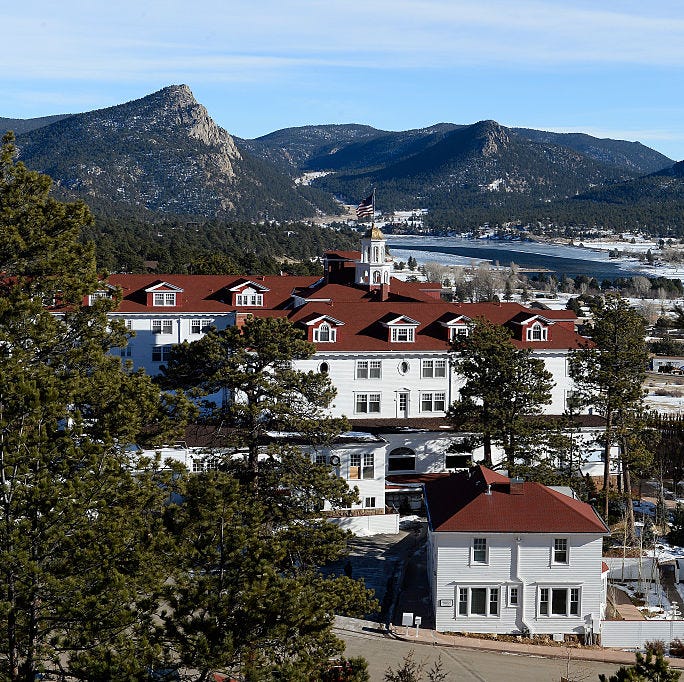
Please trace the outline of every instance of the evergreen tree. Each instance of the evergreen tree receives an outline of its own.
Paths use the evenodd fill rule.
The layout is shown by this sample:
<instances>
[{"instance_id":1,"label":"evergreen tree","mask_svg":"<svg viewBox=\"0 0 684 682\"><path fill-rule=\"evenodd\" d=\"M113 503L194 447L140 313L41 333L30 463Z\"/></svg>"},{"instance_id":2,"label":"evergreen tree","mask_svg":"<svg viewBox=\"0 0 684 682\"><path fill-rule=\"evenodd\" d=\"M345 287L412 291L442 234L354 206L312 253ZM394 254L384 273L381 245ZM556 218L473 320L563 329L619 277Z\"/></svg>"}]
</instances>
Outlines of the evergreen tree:
<instances>
[{"instance_id":1,"label":"evergreen tree","mask_svg":"<svg viewBox=\"0 0 684 682\"><path fill-rule=\"evenodd\" d=\"M604 513L606 519L608 514L608 494L611 458L610 451L615 438L615 420L618 414L626 415L629 411L638 410L643 400L642 386L645 375L648 356L645 345L645 323L642 317L629 307L628 303L617 294L608 294L602 309L597 311L591 338L592 342L572 352L569 363L569 372L574 381L579 396L585 405L592 405L606 420L604 439L604 494L605 500Z\"/></svg>"},{"instance_id":2,"label":"evergreen tree","mask_svg":"<svg viewBox=\"0 0 684 682\"><path fill-rule=\"evenodd\" d=\"M618 669L617 673L607 678L603 673L599 675L600 682L677 682L680 678L681 673L671 669L662 652L656 652L655 657L653 652L649 650L645 656L640 653L636 652L636 664L628 667L623 666Z\"/></svg>"},{"instance_id":3,"label":"evergreen tree","mask_svg":"<svg viewBox=\"0 0 684 682\"><path fill-rule=\"evenodd\" d=\"M530 349L519 349L514 346L508 329L484 319L478 319L468 336L456 338L452 346L452 361L456 373L462 377L465 383L460 389L460 398L451 405L450 416L458 429L472 429L482 434L484 448L485 464L492 466L491 447L493 442L501 445L505 451L508 468L513 468L523 442L535 436L539 431L539 423L534 418L540 414L542 405L550 403L551 375L545 368L543 361L533 357Z\"/></svg>"},{"instance_id":4,"label":"evergreen tree","mask_svg":"<svg viewBox=\"0 0 684 682\"><path fill-rule=\"evenodd\" d=\"M332 633L335 614L359 617L377 610L377 605L362 581L343 576L322 577L318 567L345 554L347 534L319 513L326 500L334 507L349 506L356 497L343 480L331 475L330 467L313 464L299 449L282 447L271 450L261 464L258 496L248 489L230 463L223 470L184 476L179 481L183 504L169 507L166 518L172 533L180 539L179 578L169 589L170 610L164 617L167 635L179 660L187 667L201 671L197 679L206 680L211 670L223 670L256 682L278 679L316 679L322 662L341 653L345 644Z\"/></svg>"},{"instance_id":5,"label":"evergreen tree","mask_svg":"<svg viewBox=\"0 0 684 682\"><path fill-rule=\"evenodd\" d=\"M200 340L174 346L167 366L162 368L163 382L168 387L185 389L197 396L222 395L221 405L214 402L205 403L207 422L226 425L226 439L220 444L247 448L249 469L254 473L258 467L258 448L267 432L276 430L303 433L312 441L325 440L336 434L346 424L345 420L328 418L325 411L336 393L328 374L298 371L291 366L294 361L313 357L316 347L304 339L303 332L282 318L254 318L247 320L242 327L234 326L221 331L212 330Z\"/></svg>"},{"instance_id":6,"label":"evergreen tree","mask_svg":"<svg viewBox=\"0 0 684 682\"><path fill-rule=\"evenodd\" d=\"M126 445L137 442L145 424L161 426L165 421L158 391L142 373L129 373L117 358L106 354L110 347L125 345L125 329L107 322L107 314L118 302L100 299L90 307L82 304L98 285L92 246L79 241L81 229L92 220L84 203L63 204L50 197L51 180L16 163L12 136L7 135L0 153L0 270L0 452L0 677L7 680L33 682L42 672L61 679L126 680L139 678L147 668L162 658L163 650L154 639L153 615L164 579L171 573L163 558L168 555L167 539L159 522L164 496L156 473L133 459Z\"/></svg>"}]
</instances>

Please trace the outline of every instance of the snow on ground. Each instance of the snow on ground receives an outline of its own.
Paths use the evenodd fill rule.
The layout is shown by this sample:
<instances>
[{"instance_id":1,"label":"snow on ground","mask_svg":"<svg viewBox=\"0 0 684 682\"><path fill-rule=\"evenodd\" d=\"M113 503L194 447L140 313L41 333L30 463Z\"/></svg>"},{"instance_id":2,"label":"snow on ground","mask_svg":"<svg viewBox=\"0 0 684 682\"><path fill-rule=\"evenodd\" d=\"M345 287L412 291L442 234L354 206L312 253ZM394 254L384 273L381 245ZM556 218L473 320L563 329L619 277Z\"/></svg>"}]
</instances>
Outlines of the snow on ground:
<instances>
[{"instance_id":1,"label":"snow on ground","mask_svg":"<svg viewBox=\"0 0 684 682\"><path fill-rule=\"evenodd\" d=\"M644 600L645 605L637 607L647 620L657 620L668 619L672 617L672 606L667 597L665 591L659 583L642 581L639 583L635 581L626 581L622 583L619 583L619 587L629 595L632 600ZM641 594L639 589L643 589L645 593Z\"/></svg>"}]
</instances>

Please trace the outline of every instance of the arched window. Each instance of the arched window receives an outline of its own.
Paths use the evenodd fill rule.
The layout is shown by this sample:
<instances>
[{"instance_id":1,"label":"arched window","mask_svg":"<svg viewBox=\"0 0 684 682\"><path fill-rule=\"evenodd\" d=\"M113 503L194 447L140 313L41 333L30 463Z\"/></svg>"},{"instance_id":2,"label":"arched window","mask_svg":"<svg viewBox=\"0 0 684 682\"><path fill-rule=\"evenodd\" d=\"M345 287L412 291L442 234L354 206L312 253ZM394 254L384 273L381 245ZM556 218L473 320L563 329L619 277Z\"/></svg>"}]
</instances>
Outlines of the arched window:
<instances>
[{"instance_id":1,"label":"arched window","mask_svg":"<svg viewBox=\"0 0 684 682\"><path fill-rule=\"evenodd\" d=\"M380 259L380 250L378 246L374 246L373 249L373 262L377 263Z\"/></svg>"},{"instance_id":2,"label":"arched window","mask_svg":"<svg viewBox=\"0 0 684 682\"><path fill-rule=\"evenodd\" d=\"M547 328L536 322L531 327L527 329L527 341L543 341L547 340Z\"/></svg>"},{"instance_id":3,"label":"arched window","mask_svg":"<svg viewBox=\"0 0 684 682\"><path fill-rule=\"evenodd\" d=\"M376 284L380 284L381 282L381 275L380 271L375 271L373 274L373 283Z\"/></svg>"},{"instance_id":4,"label":"arched window","mask_svg":"<svg viewBox=\"0 0 684 682\"><path fill-rule=\"evenodd\" d=\"M415 471L416 465L416 454L412 449L405 447L401 447L391 450L388 456L388 471Z\"/></svg>"},{"instance_id":5,"label":"arched window","mask_svg":"<svg viewBox=\"0 0 684 682\"><path fill-rule=\"evenodd\" d=\"M385 271L384 274L384 283L388 284L389 282L389 272Z\"/></svg>"},{"instance_id":6,"label":"arched window","mask_svg":"<svg viewBox=\"0 0 684 682\"><path fill-rule=\"evenodd\" d=\"M410 368L410 366L408 362L404 360L399 363L398 367L398 371L401 375L405 375L409 372Z\"/></svg>"},{"instance_id":7,"label":"arched window","mask_svg":"<svg viewBox=\"0 0 684 682\"><path fill-rule=\"evenodd\" d=\"M314 341L322 343L331 342L335 342L336 330L331 327L328 323L324 322L318 326L318 328L314 330Z\"/></svg>"}]
</instances>

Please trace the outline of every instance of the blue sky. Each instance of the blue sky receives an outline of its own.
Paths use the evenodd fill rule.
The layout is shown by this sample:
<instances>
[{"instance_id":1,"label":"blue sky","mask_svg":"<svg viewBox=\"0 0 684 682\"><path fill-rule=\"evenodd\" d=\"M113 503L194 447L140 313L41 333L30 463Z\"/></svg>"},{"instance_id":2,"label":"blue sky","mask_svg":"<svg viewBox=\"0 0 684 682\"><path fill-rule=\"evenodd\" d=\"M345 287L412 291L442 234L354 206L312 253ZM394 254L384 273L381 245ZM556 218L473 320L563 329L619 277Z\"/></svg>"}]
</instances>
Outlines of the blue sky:
<instances>
[{"instance_id":1,"label":"blue sky","mask_svg":"<svg viewBox=\"0 0 684 682\"><path fill-rule=\"evenodd\" d=\"M506 126L520 126L640 141L676 160L684 159L684 4L679 0L637 1L593 0L242 0L61 0L25 0L2 3L3 55L0 64L0 117L24 118L102 108L142 97L167 85L186 83L220 126L241 137L255 137L283 127L329 123L362 123L388 130L419 128L439 122L468 123L491 118Z\"/></svg>"}]
</instances>

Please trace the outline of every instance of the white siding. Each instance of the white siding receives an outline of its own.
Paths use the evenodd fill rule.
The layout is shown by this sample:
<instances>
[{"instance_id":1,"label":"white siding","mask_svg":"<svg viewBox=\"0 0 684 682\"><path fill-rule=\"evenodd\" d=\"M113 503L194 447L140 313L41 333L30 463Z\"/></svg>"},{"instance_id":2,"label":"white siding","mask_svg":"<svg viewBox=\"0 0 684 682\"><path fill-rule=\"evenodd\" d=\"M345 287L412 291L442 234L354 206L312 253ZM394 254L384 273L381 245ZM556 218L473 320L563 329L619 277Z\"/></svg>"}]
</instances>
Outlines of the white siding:
<instances>
[{"instance_id":1,"label":"white siding","mask_svg":"<svg viewBox=\"0 0 684 682\"><path fill-rule=\"evenodd\" d=\"M589 614L601 615L601 561L602 537L597 535L545 534L526 534L448 533L431 533L431 548L433 599L436 616L436 628L440 631L453 631L507 633L528 630L532 633L583 633L585 621ZM499 588L499 616L458 616L458 587L489 586ZM538 614L538 596L540 587L557 588L580 588L580 616L552 617ZM555 565L551 562L554 537L567 537L569 548L569 565ZM484 566L471 561L471 548L474 537L486 537L488 548L488 561ZM509 606L507 596L509 586L519 586L518 606ZM439 607L440 600L453 600L453 607Z\"/></svg>"}]
</instances>

